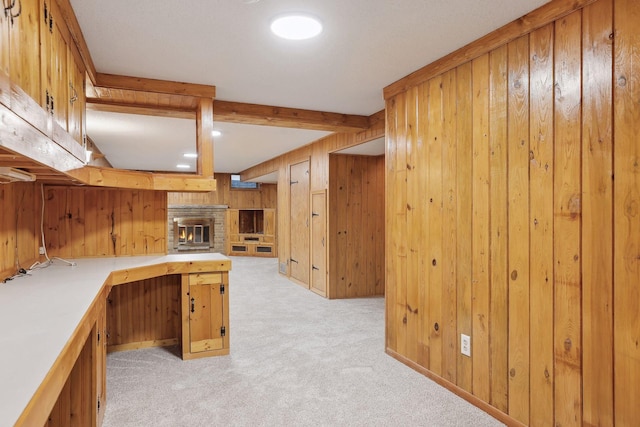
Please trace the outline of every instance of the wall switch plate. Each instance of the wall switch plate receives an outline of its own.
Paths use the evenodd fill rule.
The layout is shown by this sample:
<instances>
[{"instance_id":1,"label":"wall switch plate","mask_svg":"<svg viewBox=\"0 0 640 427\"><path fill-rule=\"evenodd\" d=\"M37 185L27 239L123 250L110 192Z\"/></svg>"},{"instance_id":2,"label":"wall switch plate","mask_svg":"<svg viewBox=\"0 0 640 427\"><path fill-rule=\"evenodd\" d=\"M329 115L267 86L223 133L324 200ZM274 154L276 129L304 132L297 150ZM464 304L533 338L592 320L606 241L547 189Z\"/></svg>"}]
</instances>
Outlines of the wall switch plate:
<instances>
[{"instance_id":1,"label":"wall switch plate","mask_svg":"<svg viewBox=\"0 0 640 427\"><path fill-rule=\"evenodd\" d=\"M45 248L42 246L40 246L39 249L39 253L40 255L44 255L45 253Z\"/></svg>"},{"instance_id":2,"label":"wall switch plate","mask_svg":"<svg viewBox=\"0 0 640 427\"><path fill-rule=\"evenodd\" d=\"M461 353L466 356L471 357L471 341L470 336L462 334L461 335Z\"/></svg>"}]
</instances>

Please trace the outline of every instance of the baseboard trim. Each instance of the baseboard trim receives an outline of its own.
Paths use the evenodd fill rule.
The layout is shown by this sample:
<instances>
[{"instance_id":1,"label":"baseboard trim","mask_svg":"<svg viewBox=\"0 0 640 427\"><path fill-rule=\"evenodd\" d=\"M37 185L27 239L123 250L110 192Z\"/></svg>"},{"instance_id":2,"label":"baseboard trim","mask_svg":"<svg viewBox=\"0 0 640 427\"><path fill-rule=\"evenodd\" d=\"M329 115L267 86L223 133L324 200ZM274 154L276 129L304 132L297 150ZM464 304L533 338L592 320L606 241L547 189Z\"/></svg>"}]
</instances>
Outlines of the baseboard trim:
<instances>
[{"instance_id":1,"label":"baseboard trim","mask_svg":"<svg viewBox=\"0 0 640 427\"><path fill-rule=\"evenodd\" d=\"M176 338L172 338L174 339L155 340L146 341L130 343L115 345L108 345L107 350L108 353L115 352L141 349L155 347L163 347L177 345L179 344L179 340Z\"/></svg>"},{"instance_id":2,"label":"baseboard trim","mask_svg":"<svg viewBox=\"0 0 640 427\"><path fill-rule=\"evenodd\" d=\"M386 353L390 356L420 373L436 383L462 398L473 405L510 427L526 427L526 425L521 423L465 390L436 375L427 369L413 361L386 347Z\"/></svg>"}]
</instances>

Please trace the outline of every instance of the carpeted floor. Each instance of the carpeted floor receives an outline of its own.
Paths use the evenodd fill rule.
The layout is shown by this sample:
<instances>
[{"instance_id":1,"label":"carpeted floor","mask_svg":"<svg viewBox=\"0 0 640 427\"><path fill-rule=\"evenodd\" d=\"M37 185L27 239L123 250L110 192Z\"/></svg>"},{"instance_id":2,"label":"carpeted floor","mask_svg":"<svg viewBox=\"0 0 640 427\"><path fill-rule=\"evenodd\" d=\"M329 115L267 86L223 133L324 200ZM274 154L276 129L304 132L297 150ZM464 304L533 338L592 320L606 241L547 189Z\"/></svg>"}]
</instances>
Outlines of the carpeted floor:
<instances>
[{"instance_id":1,"label":"carpeted floor","mask_svg":"<svg viewBox=\"0 0 640 427\"><path fill-rule=\"evenodd\" d=\"M501 423L384 353L384 298L328 301L277 275L277 260L234 257L230 283L230 321L231 355L182 362L176 348L158 348L109 354L107 367L107 406L104 427L149 426L410 426L497 426Z\"/></svg>"}]
</instances>

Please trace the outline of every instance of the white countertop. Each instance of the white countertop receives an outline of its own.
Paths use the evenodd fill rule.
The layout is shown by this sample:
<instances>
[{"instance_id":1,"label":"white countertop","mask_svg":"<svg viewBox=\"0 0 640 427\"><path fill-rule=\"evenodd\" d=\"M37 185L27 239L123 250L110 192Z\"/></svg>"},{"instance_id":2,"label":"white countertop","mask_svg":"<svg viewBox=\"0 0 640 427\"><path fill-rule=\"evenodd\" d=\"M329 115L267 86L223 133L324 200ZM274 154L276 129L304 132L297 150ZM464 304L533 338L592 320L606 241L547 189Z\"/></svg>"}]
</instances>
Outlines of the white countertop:
<instances>
[{"instance_id":1,"label":"white countertop","mask_svg":"<svg viewBox=\"0 0 640 427\"><path fill-rule=\"evenodd\" d=\"M77 264L72 267L56 259L49 267L35 270L28 276L16 278L0 285L0 427L14 425L60 354L112 271L116 271L165 263L191 261L212 261L229 260L225 256L216 253L208 254L182 254L158 256L145 256L70 260Z\"/></svg>"}]
</instances>

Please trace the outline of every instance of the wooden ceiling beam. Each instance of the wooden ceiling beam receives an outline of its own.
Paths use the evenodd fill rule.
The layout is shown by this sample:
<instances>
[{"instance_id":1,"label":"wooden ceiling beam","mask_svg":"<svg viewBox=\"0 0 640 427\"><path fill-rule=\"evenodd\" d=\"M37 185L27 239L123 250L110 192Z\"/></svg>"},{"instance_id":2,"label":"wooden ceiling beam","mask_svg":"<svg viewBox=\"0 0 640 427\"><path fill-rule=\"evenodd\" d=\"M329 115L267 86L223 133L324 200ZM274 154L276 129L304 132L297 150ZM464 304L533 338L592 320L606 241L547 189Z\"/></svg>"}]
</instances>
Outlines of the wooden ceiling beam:
<instances>
[{"instance_id":1,"label":"wooden ceiling beam","mask_svg":"<svg viewBox=\"0 0 640 427\"><path fill-rule=\"evenodd\" d=\"M167 107L160 107L156 105L149 105L141 103L136 103L112 102L107 99L101 98L87 98L87 109L93 111L110 112L130 114L134 114L151 116L176 118L191 119L195 120L197 111L189 109L183 109Z\"/></svg>"},{"instance_id":2,"label":"wooden ceiling beam","mask_svg":"<svg viewBox=\"0 0 640 427\"><path fill-rule=\"evenodd\" d=\"M97 73L96 78L95 86L107 88L157 93L179 95L183 95L206 98L215 98L216 90L216 86L162 80L116 75L111 74Z\"/></svg>"},{"instance_id":3,"label":"wooden ceiling beam","mask_svg":"<svg viewBox=\"0 0 640 427\"><path fill-rule=\"evenodd\" d=\"M369 127L369 118L365 116L343 114L263 105L215 100L214 105L214 121L247 124L272 126L336 132L347 132L360 131Z\"/></svg>"}]
</instances>

